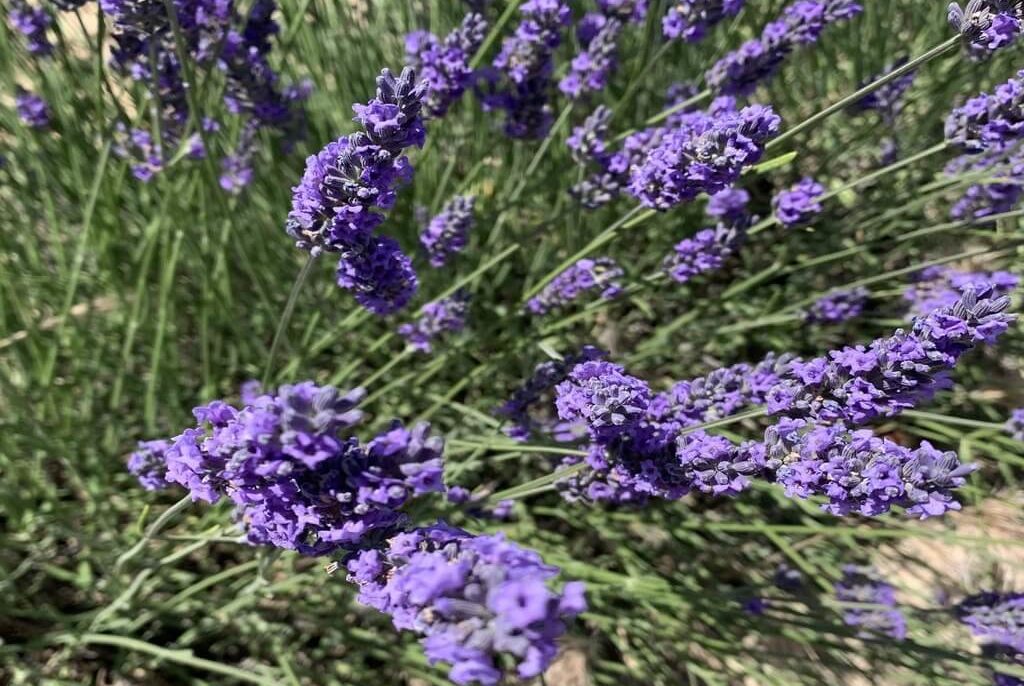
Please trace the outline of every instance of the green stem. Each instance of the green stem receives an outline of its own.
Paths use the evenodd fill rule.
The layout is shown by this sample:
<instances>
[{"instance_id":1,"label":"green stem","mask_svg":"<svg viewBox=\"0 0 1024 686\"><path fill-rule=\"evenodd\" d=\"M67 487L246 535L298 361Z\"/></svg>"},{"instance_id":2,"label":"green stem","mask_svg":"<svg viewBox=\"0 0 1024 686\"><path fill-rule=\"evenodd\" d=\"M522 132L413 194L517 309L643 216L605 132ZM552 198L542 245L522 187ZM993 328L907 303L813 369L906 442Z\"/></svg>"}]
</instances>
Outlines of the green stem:
<instances>
[{"instance_id":1,"label":"green stem","mask_svg":"<svg viewBox=\"0 0 1024 686\"><path fill-rule=\"evenodd\" d=\"M699 93L651 117L644 122L644 127L650 127L660 123L674 114L688 108L700 104L714 95L710 89L705 89ZM620 134L612 141L619 142L636 132L636 129L631 129Z\"/></svg>"},{"instance_id":2,"label":"green stem","mask_svg":"<svg viewBox=\"0 0 1024 686\"><path fill-rule=\"evenodd\" d=\"M765 149L771 149L779 146L788 140L850 106L876 90L897 79L917 69L930 61L955 50L959 47L961 39L958 35L951 38L898 68L876 80L791 128L767 144Z\"/></svg>"},{"instance_id":3,"label":"green stem","mask_svg":"<svg viewBox=\"0 0 1024 686\"><path fill-rule=\"evenodd\" d=\"M191 495L187 495L163 512L145 531L142 538L131 548L120 555L115 562L114 571L116 576L126 563L142 552L148 542L152 540L175 516L188 508L193 503Z\"/></svg>"},{"instance_id":4,"label":"green stem","mask_svg":"<svg viewBox=\"0 0 1024 686\"><path fill-rule=\"evenodd\" d=\"M284 336L285 331L294 311L300 291L310 275L316 256L311 253L302 267L293 284L284 309L277 325L262 377L262 384L265 388L270 381L274 362Z\"/></svg>"},{"instance_id":5,"label":"green stem","mask_svg":"<svg viewBox=\"0 0 1024 686\"><path fill-rule=\"evenodd\" d=\"M486 55L502 33L505 25L509 22L523 0L512 0L508 5L495 23L472 59L469 66L472 71L478 68Z\"/></svg>"},{"instance_id":6,"label":"green stem","mask_svg":"<svg viewBox=\"0 0 1024 686\"><path fill-rule=\"evenodd\" d=\"M575 101L570 101L563 109L558 118L550 129L528 165L525 172L509 198L509 205L514 204L519 198L539 165L543 160L555 137L566 124L574 108Z\"/></svg>"},{"instance_id":7,"label":"green stem","mask_svg":"<svg viewBox=\"0 0 1024 686\"><path fill-rule=\"evenodd\" d=\"M942 414L913 410L905 410L903 413L904 416L938 422L944 424L973 428L988 429L997 431L1001 431L1006 428L1003 424L943 415Z\"/></svg>"},{"instance_id":8,"label":"green stem","mask_svg":"<svg viewBox=\"0 0 1024 686\"><path fill-rule=\"evenodd\" d=\"M589 452L572 449L562 448L555 446L544 446L510 443L494 443L470 441L459 439L449 439L448 443L455 448L482 449L493 452L540 453L573 456L586 457Z\"/></svg>"}]
</instances>

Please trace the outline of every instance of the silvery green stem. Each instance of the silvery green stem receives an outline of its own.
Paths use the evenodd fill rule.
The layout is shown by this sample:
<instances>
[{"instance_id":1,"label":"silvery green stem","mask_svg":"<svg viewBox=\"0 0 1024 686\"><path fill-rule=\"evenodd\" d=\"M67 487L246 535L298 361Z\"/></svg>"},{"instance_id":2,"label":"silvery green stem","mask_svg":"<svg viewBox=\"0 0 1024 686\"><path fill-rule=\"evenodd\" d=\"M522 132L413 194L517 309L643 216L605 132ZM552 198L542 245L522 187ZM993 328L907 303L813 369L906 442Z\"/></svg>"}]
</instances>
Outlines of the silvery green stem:
<instances>
[{"instance_id":1,"label":"silvery green stem","mask_svg":"<svg viewBox=\"0 0 1024 686\"><path fill-rule=\"evenodd\" d=\"M275 332L264 370L261 382L265 388L270 381L274 362L288 324L294 312L298 296L312 269L316 256L311 253L294 281L285 306Z\"/></svg>"}]
</instances>

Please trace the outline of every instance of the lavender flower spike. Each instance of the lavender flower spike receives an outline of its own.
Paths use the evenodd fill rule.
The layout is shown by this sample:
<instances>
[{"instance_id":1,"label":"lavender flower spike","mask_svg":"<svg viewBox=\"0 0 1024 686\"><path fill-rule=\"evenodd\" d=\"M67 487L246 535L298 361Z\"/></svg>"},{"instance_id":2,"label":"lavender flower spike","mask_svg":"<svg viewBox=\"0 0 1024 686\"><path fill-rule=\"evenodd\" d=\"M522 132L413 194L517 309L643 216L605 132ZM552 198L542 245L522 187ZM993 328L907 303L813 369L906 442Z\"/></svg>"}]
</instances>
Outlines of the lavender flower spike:
<instances>
[{"instance_id":1,"label":"lavender flower spike","mask_svg":"<svg viewBox=\"0 0 1024 686\"><path fill-rule=\"evenodd\" d=\"M46 34L53 21L49 14L43 9L39 7L32 7L23 0L12 0L8 13L8 21L12 28L19 32L24 36L28 53L33 56L38 57L48 56L52 53L53 47Z\"/></svg>"},{"instance_id":2,"label":"lavender flower spike","mask_svg":"<svg viewBox=\"0 0 1024 686\"><path fill-rule=\"evenodd\" d=\"M432 343L437 337L446 332L456 332L464 330L468 307L468 295L460 292L451 297L425 305L421 316L418 321L401 325L397 332L406 339L411 347L419 352L428 353L432 352Z\"/></svg>"},{"instance_id":3,"label":"lavender flower spike","mask_svg":"<svg viewBox=\"0 0 1024 686\"><path fill-rule=\"evenodd\" d=\"M130 456L127 467L129 472L137 478L144 489L151 491L161 490L169 487L171 483L167 482L167 465L165 455L172 442L166 440L140 441L136 450Z\"/></svg>"},{"instance_id":4,"label":"lavender flower spike","mask_svg":"<svg viewBox=\"0 0 1024 686\"><path fill-rule=\"evenodd\" d=\"M45 101L38 95L18 88L15 99L16 110L20 120L27 126L37 129L44 129L50 126L50 111Z\"/></svg>"},{"instance_id":5,"label":"lavender flower spike","mask_svg":"<svg viewBox=\"0 0 1024 686\"><path fill-rule=\"evenodd\" d=\"M969 0L963 10L957 2L950 3L948 9L948 19L953 28L959 32L968 55L975 59L985 59L997 51L1014 43L1024 31L1024 4L1018 0Z\"/></svg>"},{"instance_id":6,"label":"lavender flower spike","mask_svg":"<svg viewBox=\"0 0 1024 686\"><path fill-rule=\"evenodd\" d=\"M452 665L448 678L456 684L480 684L494 686L502 680L505 660L515 664L517 676L526 680L541 674L557 655L557 640L565 633L568 621L586 609L583 583L570 581L557 593L548 585L559 569L545 564L538 554L506 540L502 534L475 536L441 522L394 536L382 550L366 550L348 562L349 580L359 586L359 602L391 616L396 629L418 632L429 662L446 662Z\"/></svg>"},{"instance_id":7,"label":"lavender flower spike","mask_svg":"<svg viewBox=\"0 0 1024 686\"><path fill-rule=\"evenodd\" d=\"M853 607L844 611L843 620L848 625L860 628L859 635L866 638L876 637L882 635L898 640L905 640L907 632L906 621L896 602L895 588L884 580L874 568L846 565L843 569L843 578L834 585L838 601L863 605L874 605L878 607Z\"/></svg>"},{"instance_id":8,"label":"lavender flower spike","mask_svg":"<svg viewBox=\"0 0 1024 686\"><path fill-rule=\"evenodd\" d=\"M821 196L825 194L825 188L812 178L805 178L790 189L779 193L773 200L773 207L776 217L782 226L786 228L792 228L807 224L822 212L823 208L820 201Z\"/></svg>"},{"instance_id":9,"label":"lavender flower spike","mask_svg":"<svg viewBox=\"0 0 1024 686\"><path fill-rule=\"evenodd\" d=\"M651 399L650 389L645 382L624 373L621 366L602 361L591 361L575 366L566 380L556 386L556 407L560 419L569 422L584 421L595 441L604 443L622 435L640 421Z\"/></svg>"},{"instance_id":10,"label":"lavender flower spike","mask_svg":"<svg viewBox=\"0 0 1024 686\"><path fill-rule=\"evenodd\" d=\"M704 38L708 30L726 18L737 15L743 7L745 0L677 0L670 5L666 14L662 21L663 33L668 40L680 39L690 42L698 42Z\"/></svg>"},{"instance_id":11,"label":"lavender flower spike","mask_svg":"<svg viewBox=\"0 0 1024 686\"><path fill-rule=\"evenodd\" d=\"M461 252L467 246L468 236L475 223L474 216L475 196L456 196L446 204L440 213L430 221L427 227L420 236L420 241L428 255L431 266L442 268L453 254Z\"/></svg>"},{"instance_id":12,"label":"lavender flower spike","mask_svg":"<svg viewBox=\"0 0 1024 686\"><path fill-rule=\"evenodd\" d=\"M602 26L592 38L586 42L583 52L573 58L569 72L559 83L559 90L572 99L577 99L585 94L603 90L607 84L607 79L615 64L618 38L623 26L622 22L617 19L595 15L601 19Z\"/></svg>"},{"instance_id":13,"label":"lavender flower spike","mask_svg":"<svg viewBox=\"0 0 1024 686\"><path fill-rule=\"evenodd\" d=\"M601 298L607 300L613 299L622 293L622 287L618 279L623 276L623 271L611 258L598 258L594 259L584 258L562 272L539 293L527 302L526 309L533 314L542 315L559 308L564 307L577 300L585 293L592 291L598 292Z\"/></svg>"},{"instance_id":14,"label":"lavender flower spike","mask_svg":"<svg viewBox=\"0 0 1024 686\"><path fill-rule=\"evenodd\" d=\"M487 29L487 23L479 13L470 13L463 20L460 26L454 30L442 41L427 31L418 31L408 34L405 42L407 60L429 84L424 105L431 117L442 117L472 83L474 73L468 64L483 42Z\"/></svg>"},{"instance_id":15,"label":"lavender flower spike","mask_svg":"<svg viewBox=\"0 0 1024 686\"><path fill-rule=\"evenodd\" d=\"M837 291L824 296L810 306L804 314L804 320L809 323L824 324L838 324L858 317L863 311L869 296L869 291L864 288L853 288L855 289Z\"/></svg>"},{"instance_id":16,"label":"lavender flower spike","mask_svg":"<svg viewBox=\"0 0 1024 686\"><path fill-rule=\"evenodd\" d=\"M993 94L983 93L967 101L964 105L953 110L947 119L945 126L946 140L970 154L1004 150L1016 141L1024 137L1024 70L997 87Z\"/></svg>"},{"instance_id":17,"label":"lavender flower spike","mask_svg":"<svg viewBox=\"0 0 1024 686\"><path fill-rule=\"evenodd\" d=\"M1024 593L997 594L989 592L968 597L957 606L957 613L961 622L970 628L974 635L988 642L1013 649L1024 654Z\"/></svg>"},{"instance_id":18,"label":"lavender flower spike","mask_svg":"<svg viewBox=\"0 0 1024 686\"><path fill-rule=\"evenodd\" d=\"M665 258L662 269L677 283L685 283L697 276L721 269L728 258L734 254L746 239L746 226L742 224L738 226L728 226L720 223L717 227L701 230L691 238L687 238L675 245L674 252Z\"/></svg>"},{"instance_id":19,"label":"lavender flower spike","mask_svg":"<svg viewBox=\"0 0 1024 686\"><path fill-rule=\"evenodd\" d=\"M1024 408L1019 408L1012 411L1011 415L1006 424L1006 432L1015 440L1024 442Z\"/></svg>"}]
</instances>

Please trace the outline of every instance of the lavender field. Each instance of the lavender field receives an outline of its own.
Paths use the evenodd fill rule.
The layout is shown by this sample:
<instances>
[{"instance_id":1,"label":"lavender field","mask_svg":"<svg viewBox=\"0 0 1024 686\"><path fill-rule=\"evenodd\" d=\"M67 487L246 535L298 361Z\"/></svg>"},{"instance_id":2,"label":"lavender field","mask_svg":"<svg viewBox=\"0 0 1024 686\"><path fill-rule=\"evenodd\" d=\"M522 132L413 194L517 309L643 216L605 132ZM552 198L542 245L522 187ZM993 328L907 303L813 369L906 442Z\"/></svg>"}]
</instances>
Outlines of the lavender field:
<instances>
[{"instance_id":1,"label":"lavender field","mask_svg":"<svg viewBox=\"0 0 1024 686\"><path fill-rule=\"evenodd\" d=\"M1024 253L1024 0L613 0L3 0L0 43L0 683L15 686L430 686L872 686L1024 685L1024 333L1019 320Z\"/></svg>"}]
</instances>

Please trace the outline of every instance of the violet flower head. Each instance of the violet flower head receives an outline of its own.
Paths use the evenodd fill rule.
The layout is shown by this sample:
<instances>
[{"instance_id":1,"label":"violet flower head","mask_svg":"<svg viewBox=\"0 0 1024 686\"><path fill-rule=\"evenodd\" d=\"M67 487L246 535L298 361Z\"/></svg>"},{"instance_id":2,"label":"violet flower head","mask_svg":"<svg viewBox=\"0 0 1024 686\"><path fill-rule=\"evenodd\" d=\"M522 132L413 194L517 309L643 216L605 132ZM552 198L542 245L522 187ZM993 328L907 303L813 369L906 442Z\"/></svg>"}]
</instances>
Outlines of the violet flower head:
<instances>
[{"instance_id":1,"label":"violet flower head","mask_svg":"<svg viewBox=\"0 0 1024 686\"><path fill-rule=\"evenodd\" d=\"M977 291L990 290L994 296L1010 295L1019 285L1021 278L1007 271L983 272L968 272L945 266L934 266L922 270L913 277L913 284L904 291L903 299L909 302L909 317L923 316L933 311L954 306L960 299L964 290L970 287Z\"/></svg>"},{"instance_id":2,"label":"violet flower head","mask_svg":"<svg viewBox=\"0 0 1024 686\"><path fill-rule=\"evenodd\" d=\"M957 2L950 3L948 9L948 21L960 35L965 48L969 56L975 59L985 59L997 51L1014 43L1024 31L1024 4L1018 0L969 0L963 10Z\"/></svg>"},{"instance_id":3,"label":"violet flower head","mask_svg":"<svg viewBox=\"0 0 1024 686\"><path fill-rule=\"evenodd\" d=\"M1011 593L1001 594L989 592L968 597L957 606L957 614L960 621L967 626L975 636L989 643L1010 648L1015 651L1024 653L1024 593Z\"/></svg>"},{"instance_id":4,"label":"violet flower head","mask_svg":"<svg viewBox=\"0 0 1024 686\"><path fill-rule=\"evenodd\" d=\"M748 215L747 209L751 198L747 191L739 188L730 187L711 195L707 203L706 214L717 219L724 224L735 225L743 221Z\"/></svg>"},{"instance_id":5,"label":"violet flower head","mask_svg":"<svg viewBox=\"0 0 1024 686\"><path fill-rule=\"evenodd\" d=\"M444 266L451 256L464 250L468 242L469 234L475 224L474 213L476 196L456 196L445 205L440 213L431 220L420 236L420 241L427 253L431 266L436 268Z\"/></svg>"},{"instance_id":6,"label":"violet flower head","mask_svg":"<svg viewBox=\"0 0 1024 686\"><path fill-rule=\"evenodd\" d=\"M647 0L597 0L597 5L601 13L607 17L619 19L624 22L641 23L645 19L647 11Z\"/></svg>"},{"instance_id":7,"label":"violet flower head","mask_svg":"<svg viewBox=\"0 0 1024 686\"><path fill-rule=\"evenodd\" d=\"M443 490L443 439L430 436L428 424L420 424L408 430L397 422L364 446L347 432L363 415L356 407L366 393L361 388L346 394L308 382L279 388L275 394L260 395L241 411L219 401L193 411L200 425L181 434L166 451L167 480L188 487L194 500L214 501L227 496L233 503L250 543L296 550L305 555L320 555L338 551L353 551L393 534L404 522L403 506L414 497Z\"/></svg>"},{"instance_id":8,"label":"violet flower head","mask_svg":"<svg viewBox=\"0 0 1024 686\"><path fill-rule=\"evenodd\" d=\"M846 564L843 569L843 578L835 584L836 599L842 602L873 605L878 607L855 607L844 610L843 619L846 624L859 629L858 635L865 638L874 638L885 636L898 640L905 640L907 632L906 619L897 606L895 588L884 580L874 568Z\"/></svg>"},{"instance_id":9,"label":"violet flower head","mask_svg":"<svg viewBox=\"0 0 1024 686\"><path fill-rule=\"evenodd\" d=\"M894 506L904 507L908 515L924 519L960 509L960 504L953 499L952 492L966 483L966 477L976 469L976 465L962 464L955 452L941 452L925 441L914 451L888 440L878 438L869 430L852 431L841 425L813 425L801 420L784 420L765 432L769 467L775 470L775 480L784 486L788 497L805 498L824 496L828 501L821 509L837 516L856 514L872 517L885 514Z\"/></svg>"},{"instance_id":10,"label":"violet flower head","mask_svg":"<svg viewBox=\"0 0 1024 686\"><path fill-rule=\"evenodd\" d=\"M447 662L452 665L448 678L455 683L493 686L503 679L503 664L514 663L518 677L526 680L541 674L558 654L557 640L566 632L569 620L587 609L582 582L567 582L559 593L551 588L550 581L560 570L545 564L538 554L508 541L502 534L475 536L441 522L394 536L382 550L365 550L348 562L348 579L359 587L358 602L391 616L396 629L418 633L429 663Z\"/></svg>"},{"instance_id":11,"label":"violet flower head","mask_svg":"<svg viewBox=\"0 0 1024 686\"><path fill-rule=\"evenodd\" d=\"M997 87L992 94L983 92L952 111L945 122L945 136L947 141L966 152L974 154L984 152L1004 150L1024 136L1024 70Z\"/></svg>"},{"instance_id":12,"label":"violet flower head","mask_svg":"<svg viewBox=\"0 0 1024 686\"><path fill-rule=\"evenodd\" d=\"M418 278L412 266L412 259L402 251L397 241L385 236L366 235L349 241L341 251L336 274L338 286L352 291L357 302L372 313L382 316L393 313L405 307L418 290Z\"/></svg>"},{"instance_id":13,"label":"violet flower head","mask_svg":"<svg viewBox=\"0 0 1024 686\"><path fill-rule=\"evenodd\" d=\"M581 421L585 423L593 439L598 442L605 443L622 435L640 421L651 399L650 390L646 383L625 373L622 367L605 361L590 361L578 365L572 369L567 378L556 387L556 406L559 418L569 422Z\"/></svg>"},{"instance_id":14,"label":"violet flower head","mask_svg":"<svg viewBox=\"0 0 1024 686\"><path fill-rule=\"evenodd\" d=\"M666 210L695 198L701 193L714 194L730 186L738 179L745 168L761 160L766 142L778 133L781 120L770 107L755 104L736 111L733 103L715 102L710 113L693 113L686 123L667 133L661 143L647 154L643 162L632 167L629 190L645 206L660 210Z\"/></svg>"},{"instance_id":15,"label":"violet flower head","mask_svg":"<svg viewBox=\"0 0 1024 686\"><path fill-rule=\"evenodd\" d=\"M494 59L492 81L496 82L501 75L507 83L499 85L495 83L496 91L484 96L485 107L504 110L506 115L505 132L512 138L540 138L546 134L553 122L549 99L553 78L553 54L562 41L563 29L571 23L571 10L562 0L528 0L519 7L522 19L513 36L505 39L500 52Z\"/></svg>"},{"instance_id":16,"label":"violet flower head","mask_svg":"<svg viewBox=\"0 0 1024 686\"><path fill-rule=\"evenodd\" d=\"M460 26L445 37L443 41L427 31L418 31L408 34L405 39L406 59L427 82L428 87L424 102L425 109L431 117L443 117L452 104L459 100L467 88L473 84L474 72L469 63L483 42L487 29L487 23L479 13L470 13L463 20Z\"/></svg>"},{"instance_id":17,"label":"violet flower head","mask_svg":"<svg viewBox=\"0 0 1024 686\"><path fill-rule=\"evenodd\" d=\"M878 88L853 104L850 108L853 113L877 112L884 122L891 124L895 121L903 106L903 95L914 83L917 72L911 71ZM862 83L859 87L863 87L895 71L907 63L908 59L904 57L893 63L881 73Z\"/></svg>"},{"instance_id":18,"label":"violet flower head","mask_svg":"<svg viewBox=\"0 0 1024 686\"><path fill-rule=\"evenodd\" d=\"M22 34L25 40L26 49L30 55L37 57L44 57L52 54L53 47L47 36L47 30L53 22L52 18L42 7L33 7L23 0L12 0L8 13L8 22L13 29Z\"/></svg>"},{"instance_id":19,"label":"violet flower head","mask_svg":"<svg viewBox=\"0 0 1024 686\"><path fill-rule=\"evenodd\" d=\"M625 274L615 261L609 258L602 257L593 259L583 258L558 275L537 294L527 302L526 309L532 314L543 315L574 303L588 293L595 292L601 299L610 300L619 296L623 290L619 279Z\"/></svg>"},{"instance_id":20,"label":"violet flower head","mask_svg":"<svg viewBox=\"0 0 1024 686\"><path fill-rule=\"evenodd\" d=\"M854 289L835 291L825 295L810 306L804 313L804 321L815 324L839 324L855 318L862 314L870 294L867 289L860 287Z\"/></svg>"},{"instance_id":21,"label":"violet flower head","mask_svg":"<svg viewBox=\"0 0 1024 686\"><path fill-rule=\"evenodd\" d=\"M1024 407L1013 410L1006 424L1006 432L1015 440L1024 442Z\"/></svg>"},{"instance_id":22,"label":"violet flower head","mask_svg":"<svg viewBox=\"0 0 1024 686\"><path fill-rule=\"evenodd\" d=\"M861 425L878 418L892 417L929 399L938 391L950 385L948 373L963 355L980 343L992 343L1007 329L1014 316L1004 313L1009 305L1009 297L994 295L990 289L980 291L968 286L954 306L939 309L915 320L909 333L900 329L890 337L877 339L867 346L850 347L830 352L828 356L792 364L788 378L773 389L768 404L770 413L805 418L824 423L842 422L852 426Z\"/></svg>"},{"instance_id":23,"label":"violet flower head","mask_svg":"<svg viewBox=\"0 0 1024 686\"><path fill-rule=\"evenodd\" d=\"M687 434L678 436L676 440L676 456L679 463L670 472L685 491L698 491L718 497L733 497L745 491L750 486L752 478L759 476L764 466L764 449L752 442L738 446L725 437L709 435L702 430Z\"/></svg>"},{"instance_id":24,"label":"violet flower head","mask_svg":"<svg viewBox=\"0 0 1024 686\"><path fill-rule=\"evenodd\" d=\"M415 322L401 325L398 329L398 333L405 338L413 349L423 353L432 353L434 340L445 333L461 332L464 328L469 305L468 294L460 292L451 297L429 303L423 307L422 316Z\"/></svg>"},{"instance_id":25,"label":"violet flower head","mask_svg":"<svg viewBox=\"0 0 1024 686\"><path fill-rule=\"evenodd\" d=\"M239 194L252 183L254 176L252 161L252 156L255 150L255 143L254 139L256 127L248 122L243 130L238 144L235 151L225 156L221 162L221 175L219 179L219 184L223 190L230 194L235 195Z\"/></svg>"},{"instance_id":26,"label":"violet flower head","mask_svg":"<svg viewBox=\"0 0 1024 686\"><path fill-rule=\"evenodd\" d=\"M610 18L606 18L602 15L596 15L602 19L602 26L589 41L580 40L584 44L582 53L575 56L571 62L569 72L559 83L559 90L571 99L577 99L586 94L601 91L606 87L609 74L614 69L618 47L617 42L623 27L621 20Z\"/></svg>"},{"instance_id":27,"label":"violet flower head","mask_svg":"<svg viewBox=\"0 0 1024 686\"><path fill-rule=\"evenodd\" d=\"M15 104L18 116L22 123L31 128L40 129L48 128L50 124L50 111L46 102L38 95L19 88L16 93Z\"/></svg>"},{"instance_id":28,"label":"violet flower head","mask_svg":"<svg viewBox=\"0 0 1024 686\"><path fill-rule=\"evenodd\" d=\"M668 10L662 20L663 35L669 40L680 39L689 42L700 42L710 29L725 19L737 15L744 6L744 0L676 0L669 5Z\"/></svg>"},{"instance_id":29,"label":"violet flower head","mask_svg":"<svg viewBox=\"0 0 1024 686\"><path fill-rule=\"evenodd\" d=\"M804 225L810 222L821 213L823 209L820 199L825 193L825 187L810 177L803 179L791 188L777 194L773 200L773 207L776 217L782 226L786 228L792 228Z\"/></svg>"},{"instance_id":30,"label":"violet flower head","mask_svg":"<svg viewBox=\"0 0 1024 686\"><path fill-rule=\"evenodd\" d=\"M663 262L663 269L676 283L686 283L697 276L719 270L723 267L728 258L735 254L746 238L746 225L731 226L720 223L717 227L704 229L675 245L674 250Z\"/></svg>"},{"instance_id":31,"label":"violet flower head","mask_svg":"<svg viewBox=\"0 0 1024 686\"><path fill-rule=\"evenodd\" d=\"M155 440L151 441L140 441L135 451L131 454L127 464L128 471L136 477L143 488L149 491L163 490L171 485L167 480L167 466L165 455L167 449L171 446L171 442L166 440Z\"/></svg>"},{"instance_id":32,"label":"violet flower head","mask_svg":"<svg viewBox=\"0 0 1024 686\"><path fill-rule=\"evenodd\" d=\"M612 115L610 108L600 104L584 121L582 125L574 127L571 134L567 140L567 144L576 163L582 166L592 163L602 166L606 166L610 155L607 149L609 125Z\"/></svg>"}]
</instances>

